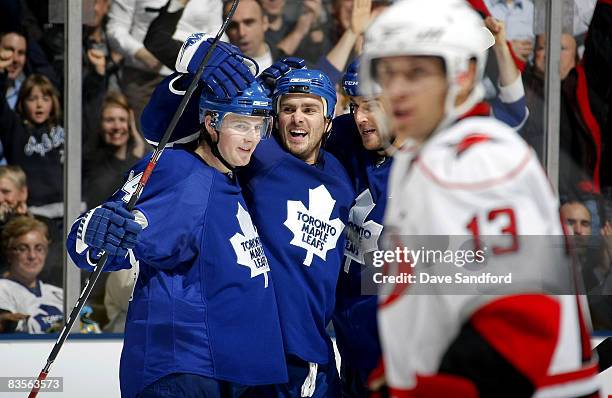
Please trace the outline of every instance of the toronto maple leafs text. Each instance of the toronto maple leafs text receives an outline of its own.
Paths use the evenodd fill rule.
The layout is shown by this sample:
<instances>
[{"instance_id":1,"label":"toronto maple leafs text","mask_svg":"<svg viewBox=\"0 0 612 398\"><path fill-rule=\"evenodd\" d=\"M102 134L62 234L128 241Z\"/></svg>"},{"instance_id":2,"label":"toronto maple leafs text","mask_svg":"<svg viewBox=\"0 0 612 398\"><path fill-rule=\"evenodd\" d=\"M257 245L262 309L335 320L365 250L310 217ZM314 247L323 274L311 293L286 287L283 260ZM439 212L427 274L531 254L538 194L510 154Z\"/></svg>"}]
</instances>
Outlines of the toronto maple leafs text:
<instances>
[{"instance_id":1,"label":"toronto maple leafs text","mask_svg":"<svg viewBox=\"0 0 612 398\"><path fill-rule=\"evenodd\" d=\"M267 259L265 255L261 241L259 237L256 237L240 243L241 246L244 251L249 253L251 259L254 263L257 268L266 267L268 266Z\"/></svg>"},{"instance_id":2,"label":"toronto maple leafs text","mask_svg":"<svg viewBox=\"0 0 612 398\"><path fill-rule=\"evenodd\" d=\"M302 242L306 243L320 250L323 250L330 236L336 236L337 230L334 226L308 214L298 211L297 213L299 221L303 222L302 229Z\"/></svg>"}]
</instances>

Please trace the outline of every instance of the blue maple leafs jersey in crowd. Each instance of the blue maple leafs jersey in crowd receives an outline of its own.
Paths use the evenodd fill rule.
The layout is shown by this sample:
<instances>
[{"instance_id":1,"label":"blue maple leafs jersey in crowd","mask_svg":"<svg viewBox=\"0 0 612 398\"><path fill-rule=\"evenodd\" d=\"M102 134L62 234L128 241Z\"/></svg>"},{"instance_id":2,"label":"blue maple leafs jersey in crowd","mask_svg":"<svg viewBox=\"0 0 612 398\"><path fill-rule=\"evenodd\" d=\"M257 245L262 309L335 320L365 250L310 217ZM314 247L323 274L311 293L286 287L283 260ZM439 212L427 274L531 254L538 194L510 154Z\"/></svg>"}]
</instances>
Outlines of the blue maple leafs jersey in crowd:
<instances>
[{"instance_id":1,"label":"blue maple leafs jersey in crowd","mask_svg":"<svg viewBox=\"0 0 612 398\"><path fill-rule=\"evenodd\" d=\"M13 313L22 313L28 315L29 317L18 322L14 332L25 333L46 333L53 326L55 326L63 321L63 289L37 280L35 288L30 288L15 280L0 278L0 311L7 311Z\"/></svg>"},{"instance_id":2,"label":"blue maple leafs jersey in crowd","mask_svg":"<svg viewBox=\"0 0 612 398\"><path fill-rule=\"evenodd\" d=\"M275 294L268 263L256 230L253 225L237 181L209 166L195 153L181 149L166 149L136 205L137 220L145 217L147 225L139 236L133 255L139 262L140 271L128 312L120 373L122 397L134 397L147 385L170 373L190 373L246 385L272 384L286 382L287 376ZM78 230L81 219L76 219L67 242L69 253L80 268L91 269ZM149 155L134 167L126 184L110 199L127 201L149 160ZM111 257L110 269L128 268L130 260Z\"/></svg>"},{"instance_id":3,"label":"blue maple leafs jersey in crowd","mask_svg":"<svg viewBox=\"0 0 612 398\"><path fill-rule=\"evenodd\" d=\"M321 151L317 165L309 165L284 150L274 138L259 143L249 165L240 176L245 198L269 256L270 266L274 279L286 353L294 355L305 361L326 365L333 356L331 341L325 330L330 321L335 303L335 290L343 259L344 231L354 194L345 171L339 162L327 152Z\"/></svg>"},{"instance_id":4,"label":"blue maple leafs jersey in crowd","mask_svg":"<svg viewBox=\"0 0 612 398\"><path fill-rule=\"evenodd\" d=\"M344 365L358 369L364 384L370 371L376 367L381 356L376 317L378 301L376 296L361 294L362 278L370 277L371 273L365 272L367 267L371 267L373 252L378 250L387 198L387 185L392 162L392 157L381 157L374 151L368 151L363 146L353 115L347 114L334 118L332 133L326 143L326 149L342 163L349 175L354 188L358 195L349 216L344 266L338 282L336 310L333 319L339 351Z\"/></svg>"}]
</instances>

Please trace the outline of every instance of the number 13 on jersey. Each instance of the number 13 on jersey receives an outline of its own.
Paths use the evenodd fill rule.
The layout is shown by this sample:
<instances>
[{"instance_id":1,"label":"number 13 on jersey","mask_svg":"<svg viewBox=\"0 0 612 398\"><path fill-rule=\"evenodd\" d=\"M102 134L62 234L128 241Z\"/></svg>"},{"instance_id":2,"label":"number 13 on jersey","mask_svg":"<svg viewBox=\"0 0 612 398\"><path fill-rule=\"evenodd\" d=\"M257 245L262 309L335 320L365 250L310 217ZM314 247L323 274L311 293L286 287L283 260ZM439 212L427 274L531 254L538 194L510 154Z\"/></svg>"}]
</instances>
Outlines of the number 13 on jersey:
<instances>
[{"instance_id":1,"label":"number 13 on jersey","mask_svg":"<svg viewBox=\"0 0 612 398\"><path fill-rule=\"evenodd\" d=\"M499 245L493 245L491 249L493 254L498 255L507 254L519 251L519 241L517 233L517 224L514 210L511 208L499 208L487 211L484 219L475 215L471 218L466 227L473 236L476 250L482 249L481 232L483 229L487 231L489 235L509 235L509 240L507 244Z\"/></svg>"}]
</instances>

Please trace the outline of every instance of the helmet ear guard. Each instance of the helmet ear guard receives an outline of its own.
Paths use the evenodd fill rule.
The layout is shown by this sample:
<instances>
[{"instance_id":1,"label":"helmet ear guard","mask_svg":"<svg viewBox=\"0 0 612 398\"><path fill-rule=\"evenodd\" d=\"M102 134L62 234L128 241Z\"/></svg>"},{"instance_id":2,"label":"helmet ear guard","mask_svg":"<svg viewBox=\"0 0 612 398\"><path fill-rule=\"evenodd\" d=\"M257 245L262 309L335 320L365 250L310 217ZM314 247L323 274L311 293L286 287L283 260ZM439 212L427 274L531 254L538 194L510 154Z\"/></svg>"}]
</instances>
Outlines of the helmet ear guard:
<instances>
[{"instance_id":1,"label":"helmet ear guard","mask_svg":"<svg viewBox=\"0 0 612 398\"><path fill-rule=\"evenodd\" d=\"M212 129L217 130L217 129L219 122L219 113L216 111L209 111L205 112L205 117L210 115L210 119L209 124Z\"/></svg>"}]
</instances>

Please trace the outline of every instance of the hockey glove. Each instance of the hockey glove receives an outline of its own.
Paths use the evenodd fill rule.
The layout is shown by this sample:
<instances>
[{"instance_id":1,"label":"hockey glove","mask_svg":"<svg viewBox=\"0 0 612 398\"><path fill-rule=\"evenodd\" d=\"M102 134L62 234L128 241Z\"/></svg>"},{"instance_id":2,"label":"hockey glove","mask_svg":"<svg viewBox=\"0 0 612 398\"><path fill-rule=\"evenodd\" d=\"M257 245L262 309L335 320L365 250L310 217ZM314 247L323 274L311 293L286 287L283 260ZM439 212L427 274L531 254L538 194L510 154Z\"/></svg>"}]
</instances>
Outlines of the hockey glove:
<instances>
[{"instance_id":1,"label":"hockey glove","mask_svg":"<svg viewBox=\"0 0 612 398\"><path fill-rule=\"evenodd\" d=\"M202 81L219 97L232 97L247 87L253 82L258 71L257 63L247 57L234 45L219 41L210 58L201 77ZM203 33L194 33L185 40L177 58L175 66L177 72L195 74L212 43L213 39L208 37Z\"/></svg>"},{"instance_id":2,"label":"hockey glove","mask_svg":"<svg viewBox=\"0 0 612 398\"><path fill-rule=\"evenodd\" d=\"M138 234L142 231L142 227L135 221L134 215L127 210L121 202L109 202L99 207L95 208L85 228L84 235L84 242L93 248L105 251L108 255L125 257L127 254L127 250L135 247Z\"/></svg>"},{"instance_id":3,"label":"hockey glove","mask_svg":"<svg viewBox=\"0 0 612 398\"><path fill-rule=\"evenodd\" d=\"M163 80L155 89L141 115L141 127L143 135L149 144L157 147L162 138L182 100L189 85L195 75L174 73ZM200 134L199 100L205 84L201 84L196 88L169 139L167 146L171 146L177 143L186 143L196 141Z\"/></svg>"},{"instance_id":4,"label":"hockey glove","mask_svg":"<svg viewBox=\"0 0 612 398\"><path fill-rule=\"evenodd\" d=\"M263 87L267 90L267 94L271 95L275 88L277 80L291 70L296 69L303 69L305 66L305 60L297 57L285 57L271 65L271 66L267 68L259 75L257 79Z\"/></svg>"}]
</instances>

